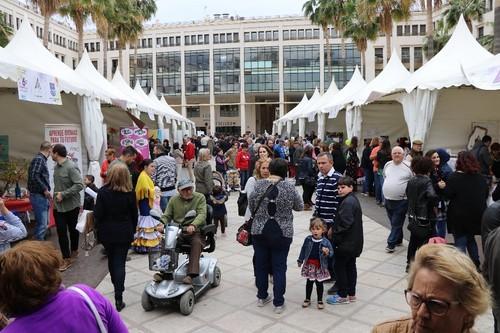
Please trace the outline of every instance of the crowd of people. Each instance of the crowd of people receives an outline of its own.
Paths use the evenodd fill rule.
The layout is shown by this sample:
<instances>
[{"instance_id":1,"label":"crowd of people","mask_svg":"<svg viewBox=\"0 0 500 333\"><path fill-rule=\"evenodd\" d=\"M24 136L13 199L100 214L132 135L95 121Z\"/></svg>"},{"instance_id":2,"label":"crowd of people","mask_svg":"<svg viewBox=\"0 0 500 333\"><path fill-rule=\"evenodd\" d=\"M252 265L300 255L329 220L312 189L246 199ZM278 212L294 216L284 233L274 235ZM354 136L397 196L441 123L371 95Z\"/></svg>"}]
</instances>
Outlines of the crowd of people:
<instances>
[{"instance_id":1,"label":"crowd of people","mask_svg":"<svg viewBox=\"0 0 500 333\"><path fill-rule=\"evenodd\" d=\"M115 310L120 311L126 306L123 299L127 252L147 253L158 248L165 224L174 221L184 226L182 236L191 246L188 273L182 282L190 285L199 273L199 260L204 244L199 232L210 216L224 238L228 221L226 202L231 191L241 191L248 198L246 206L240 207L246 221L250 221L254 258L253 262L258 306L263 307L272 300L275 314L285 311L286 272L290 246L294 235L294 211L310 211L310 235L305 238L297 262L306 281L303 307L309 307L314 286L317 294L317 309L324 309L324 283L336 281L327 291L326 303L336 305L356 302L357 260L363 250L362 206L356 194L374 198L376 204L385 208L391 226L385 251L392 254L403 242L403 228L406 222L410 234L407 255L408 287L404 294L412 312L412 318L388 322L373 329L377 332L419 332L415 326L428 327L430 332L469 332L476 317L490 307L489 282L495 299L500 300L500 261L497 249L500 238L500 204L487 205L490 192L493 200L500 199L500 189L494 187L495 180L500 178L500 146L485 135L470 151L461 151L453 161L444 149L424 151L422 140L414 140L410 147L406 138L400 138L393 147L387 138L366 139L362 148L357 136L343 142L329 138L325 141L313 136L290 138L246 134L240 137L222 136L184 137L183 142L170 145L169 141L150 140L150 158L145 158L131 146L123 148L119 157L113 148L107 148L100 175L104 185L98 190L91 175L84 176L68 158L65 145L43 142L29 169L28 187L36 223L33 239L45 240L50 200L54 202L54 213L60 253L49 247L43 249L49 263L38 269L55 274L54 280L46 281L46 294L61 300L59 305L45 305L37 316L42 314L45 308L78 302L86 304L88 296L107 317L106 322L121 330ZM60 272L67 270L78 257L79 233L76 229L80 207L80 193L86 186L97 193L96 199L86 197L85 208L93 211L98 239L103 244L115 293L115 309L110 309L107 301L87 287L77 286L87 297L79 298L78 293L61 287ZM0 213L6 220L0 223L0 251L7 267L20 255L34 267L39 264L36 252L46 245L27 242L7 252L10 242L26 237L26 228L0 201ZM34 300L28 304L16 304L1 298L13 291L0 288L0 311L15 317L46 302L40 295L23 295ZM483 267L480 262L476 236L481 234L485 256ZM47 160L50 155L54 161L53 190L50 185ZM31 315L24 321L16 321L20 328L12 327L12 333L29 327ZM444 245L424 245L430 242L442 243L450 233L455 247ZM17 267L1 268L0 273L11 279ZM195 221L184 222L184 217L189 210L196 210ZM225 179L220 186L214 182L214 171ZM160 221L150 214L155 208L163 213ZM270 279L273 284L272 297L268 291ZM495 324L500 312L494 307ZM44 284L42 273L36 283ZM436 321L433 315L446 319Z\"/></svg>"}]
</instances>

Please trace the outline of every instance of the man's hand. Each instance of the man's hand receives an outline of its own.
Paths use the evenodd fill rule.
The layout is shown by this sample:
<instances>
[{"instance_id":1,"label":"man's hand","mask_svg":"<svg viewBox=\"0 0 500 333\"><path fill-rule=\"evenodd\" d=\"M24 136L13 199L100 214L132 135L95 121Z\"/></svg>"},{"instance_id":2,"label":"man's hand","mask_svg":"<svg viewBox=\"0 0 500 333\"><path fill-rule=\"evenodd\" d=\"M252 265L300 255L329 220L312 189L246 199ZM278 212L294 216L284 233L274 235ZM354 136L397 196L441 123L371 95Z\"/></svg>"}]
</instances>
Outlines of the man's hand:
<instances>
[{"instance_id":1,"label":"man's hand","mask_svg":"<svg viewBox=\"0 0 500 333\"><path fill-rule=\"evenodd\" d=\"M55 198L57 202L62 202L63 198L63 197L61 192L57 192Z\"/></svg>"},{"instance_id":2,"label":"man's hand","mask_svg":"<svg viewBox=\"0 0 500 333\"><path fill-rule=\"evenodd\" d=\"M189 234L193 234L195 231L196 230L194 225L189 225L188 227L187 225L186 232Z\"/></svg>"},{"instance_id":3,"label":"man's hand","mask_svg":"<svg viewBox=\"0 0 500 333\"><path fill-rule=\"evenodd\" d=\"M328 239L332 239L333 235L333 228L330 228L327 233L327 235Z\"/></svg>"},{"instance_id":4,"label":"man's hand","mask_svg":"<svg viewBox=\"0 0 500 333\"><path fill-rule=\"evenodd\" d=\"M44 196L48 199L50 200L51 198L52 200L51 193L47 190L44 191Z\"/></svg>"}]
</instances>

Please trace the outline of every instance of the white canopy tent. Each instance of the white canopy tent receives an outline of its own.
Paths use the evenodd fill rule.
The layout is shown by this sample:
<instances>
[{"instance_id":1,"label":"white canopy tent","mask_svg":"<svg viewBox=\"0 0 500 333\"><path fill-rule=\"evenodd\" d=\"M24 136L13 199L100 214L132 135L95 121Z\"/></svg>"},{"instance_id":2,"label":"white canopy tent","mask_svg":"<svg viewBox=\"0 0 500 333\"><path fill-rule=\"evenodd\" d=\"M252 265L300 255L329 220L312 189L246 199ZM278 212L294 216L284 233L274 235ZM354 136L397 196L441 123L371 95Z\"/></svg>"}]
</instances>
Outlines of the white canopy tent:
<instances>
[{"instance_id":1,"label":"white canopy tent","mask_svg":"<svg viewBox=\"0 0 500 333\"><path fill-rule=\"evenodd\" d=\"M464 138L454 142L442 135L434 135L443 131L442 124L446 129L451 126L465 128L471 126L471 122L464 125L464 121L470 122L474 118L470 111L478 107L466 102L459 110L450 110L448 103L455 99L461 99L466 91L469 99L478 93L470 94L471 89L453 89L470 83L462 68L470 68L479 63L492 59L493 55L480 45L469 31L464 19L461 17L450 39L443 49L428 62L410 76L404 87L408 94L401 94L399 100L403 106L404 116L408 127L411 140L419 139L424 141L426 148L440 147L444 146L454 149L463 149L463 143L467 138L467 130L459 132ZM445 88L453 88L446 91L437 91ZM482 100L482 107L487 107ZM496 98L492 94L489 99ZM466 110L465 105L470 105Z\"/></svg>"},{"instance_id":2,"label":"white canopy tent","mask_svg":"<svg viewBox=\"0 0 500 333\"><path fill-rule=\"evenodd\" d=\"M470 84L477 88L484 90L500 90L500 54L496 54L493 58L489 58L485 61L474 66L469 68L462 67L463 72Z\"/></svg>"},{"instance_id":3,"label":"white canopy tent","mask_svg":"<svg viewBox=\"0 0 500 333\"><path fill-rule=\"evenodd\" d=\"M286 124L286 132L288 136L291 136L292 126L292 121L296 115L300 114L301 110L303 110L309 100L308 99L306 93L304 93L303 97L299 104L282 117L276 121L278 128L278 132L281 132L281 129L284 124ZM315 94L317 90L316 88L315 92Z\"/></svg>"}]
</instances>

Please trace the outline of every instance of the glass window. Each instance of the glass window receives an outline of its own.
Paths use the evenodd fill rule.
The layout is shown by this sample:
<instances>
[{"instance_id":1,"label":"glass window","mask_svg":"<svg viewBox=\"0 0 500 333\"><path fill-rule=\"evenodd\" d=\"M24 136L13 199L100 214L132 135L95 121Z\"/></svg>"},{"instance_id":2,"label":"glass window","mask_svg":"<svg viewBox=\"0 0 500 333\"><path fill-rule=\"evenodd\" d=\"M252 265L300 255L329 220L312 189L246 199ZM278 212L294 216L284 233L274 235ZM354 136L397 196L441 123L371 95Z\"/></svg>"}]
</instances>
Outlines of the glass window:
<instances>
[{"instance_id":1,"label":"glass window","mask_svg":"<svg viewBox=\"0 0 500 333\"><path fill-rule=\"evenodd\" d=\"M275 92L279 90L279 83L278 79L279 75L279 47L260 47L258 48L245 48L245 58L244 62L245 76L244 78L245 82L245 88L247 92L266 92L271 91Z\"/></svg>"},{"instance_id":2,"label":"glass window","mask_svg":"<svg viewBox=\"0 0 500 333\"><path fill-rule=\"evenodd\" d=\"M198 106L188 106L190 107L186 107L186 112L187 118L199 118L200 116L200 107Z\"/></svg>"},{"instance_id":3,"label":"glass window","mask_svg":"<svg viewBox=\"0 0 500 333\"><path fill-rule=\"evenodd\" d=\"M156 47L160 47L161 45L161 38L158 38L157 36L156 41Z\"/></svg>"},{"instance_id":4,"label":"glass window","mask_svg":"<svg viewBox=\"0 0 500 333\"><path fill-rule=\"evenodd\" d=\"M375 48L375 64L383 64L383 48Z\"/></svg>"},{"instance_id":5,"label":"glass window","mask_svg":"<svg viewBox=\"0 0 500 333\"><path fill-rule=\"evenodd\" d=\"M240 49L215 49L213 54L214 68L214 93L240 93L240 88L239 82L240 74Z\"/></svg>"},{"instance_id":6,"label":"glass window","mask_svg":"<svg viewBox=\"0 0 500 333\"><path fill-rule=\"evenodd\" d=\"M175 44L175 38L173 37L169 37L169 44L170 46L174 46Z\"/></svg>"},{"instance_id":7,"label":"glass window","mask_svg":"<svg viewBox=\"0 0 500 333\"><path fill-rule=\"evenodd\" d=\"M191 40L191 44L193 45L196 45L197 44L196 35L192 35L190 36Z\"/></svg>"},{"instance_id":8,"label":"glass window","mask_svg":"<svg viewBox=\"0 0 500 333\"><path fill-rule=\"evenodd\" d=\"M257 41L257 32L251 32L251 41Z\"/></svg>"},{"instance_id":9,"label":"glass window","mask_svg":"<svg viewBox=\"0 0 500 333\"><path fill-rule=\"evenodd\" d=\"M239 33L233 33L233 41L235 42L239 42Z\"/></svg>"},{"instance_id":10,"label":"glass window","mask_svg":"<svg viewBox=\"0 0 500 333\"><path fill-rule=\"evenodd\" d=\"M209 51L190 51L185 53L185 71L186 93L189 94L207 94L209 91Z\"/></svg>"},{"instance_id":11,"label":"glass window","mask_svg":"<svg viewBox=\"0 0 500 333\"><path fill-rule=\"evenodd\" d=\"M290 38L290 34L289 30L283 30L283 40L289 40Z\"/></svg>"},{"instance_id":12,"label":"glass window","mask_svg":"<svg viewBox=\"0 0 500 333\"><path fill-rule=\"evenodd\" d=\"M414 47L414 70L415 70L419 69L422 65L423 64L423 60L422 47Z\"/></svg>"},{"instance_id":13,"label":"glass window","mask_svg":"<svg viewBox=\"0 0 500 333\"><path fill-rule=\"evenodd\" d=\"M98 69L98 62L99 61L95 60L91 62L93 63L92 64L97 71Z\"/></svg>"},{"instance_id":14,"label":"glass window","mask_svg":"<svg viewBox=\"0 0 500 333\"><path fill-rule=\"evenodd\" d=\"M245 32L244 35L244 40L245 42L249 42L250 40L250 32Z\"/></svg>"},{"instance_id":15,"label":"glass window","mask_svg":"<svg viewBox=\"0 0 500 333\"><path fill-rule=\"evenodd\" d=\"M197 36L198 41L196 42L201 45L201 43L202 45L204 40L203 38L203 34L202 36L201 34Z\"/></svg>"},{"instance_id":16,"label":"glass window","mask_svg":"<svg viewBox=\"0 0 500 333\"><path fill-rule=\"evenodd\" d=\"M100 42L96 42L96 52L99 52L100 50Z\"/></svg>"},{"instance_id":17,"label":"glass window","mask_svg":"<svg viewBox=\"0 0 500 333\"><path fill-rule=\"evenodd\" d=\"M239 117L239 105L220 105L220 117Z\"/></svg>"},{"instance_id":18,"label":"glass window","mask_svg":"<svg viewBox=\"0 0 500 333\"><path fill-rule=\"evenodd\" d=\"M226 34L226 39L227 43L232 43L233 41L233 35L231 33L227 33L229 34Z\"/></svg>"},{"instance_id":19,"label":"glass window","mask_svg":"<svg viewBox=\"0 0 500 333\"><path fill-rule=\"evenodd\" d=\"M153 79L153 57L151 53L147 54L137 54L137 66L134 66L134 54L130 55L129 61L130 67L130 82L133 87L136 81L139 81L141 86L147 94L152 87Z\"/></svg>"},{"instance_id":20,"label":"glass window","mask_svg":"<svg viewBox=\"0 0 500 333\"><path fill-rule=\"evenodd\" d=\"M401 59L402 63L409 63L410 61L410 48L408 47L402 47L401 50Z\"/></svg>"},{"instance_id":21,"label":"glass window","mask_svg":"<svg viewBox=\"0 0 500 333\"><path fill-rule=\"evenodd\" d=\"M264 41L265 37L265 35L264 31L259 31L258 33L258 37L259 41Z\"/></svg>"},{"instance_id":22,"label":"glass window","mask_svg":"<svg viewBox=\"0 0 500 333\"><path fill-rule=\"evenodd\" d=\"M306 29L305 32L305 38L308 39L312 39L313 37L312 29Z\"/></svg>"},{"instance_id":23,"label":"glass window","mask_svg":"<svg viewBox=\"0 0 500 333\"><path fill-rule=\"evenodd\" d=\"M222 33L221 35L220 33L220 43L226 43L226 34Z\"/></svg>"},{"instance_id":24,"label":"glass window","mask_svg":"<svg viewBox=\"0 0 500 333\"><path fill-rule=\"evenodd\" d=\"M180 36L176 36L175 39L175 44L176 46L180 46L181 44L181 38Z\"/></svg>"},{"instance_id":25,"label":"glass window","mask_svg":"<svg viewBox=\"0 0 500 333\"><path fill-rule=\"evenodd\" d=\"M478 27L478 38L482 38L484 35L484 27Z\"/></svg>"},{"instance_id":26,"label":"glass window","mask_svg":"<svg viewBox=\"0 0 500 333\"><path fill-rule=\"evenodd\" d=\"M318 29L313 29L313 38L315 39L319 39L320 35L320 30Z\"/></svg>"},{"instance_id":27,"label":"glass window","mask_svg":"<svg viewBox=\"0 0 500 333\"><path fill-rule=\"evenodd\" d=\"M152 38L148 38L147 41L148 42L147 45L148 48L152 48L153 46L153 40Z\"/></svg>"},{"instance_id":28,"label":"glass window","mask_svg":"<svg viewBox=\"0 0 500 333\"><path fill-rule=\"evenodd\" d=\"M209 44L209 34L205 34L204 37L204 44Z\"/></svg>"},{"instance_id":29,"label":"glass window","mask_svg":"<svg viewBox=\"0 0 500 333\"><path fill-rule=\"evenodd\" d=\"M218 34L214 34L213 37L213 42L214 44L218 44L219 42L219 36Z\"/></svg>"},{"instance_id":30,"label":"glass window","mask_svg":"<svg viewBox=\"0 0 500 333\"><path fill-rule=\"evenodd\" d=\"M271 41L272 39L272 32L270 31L266 31L265 33L265 37L266 41Z\"/></svg>"},{"instance_id":31,"label":"glass window","mask_svg":"<svg viewBox=\"0 0 500 333\"><path fill-rule=\"evenodd\" d=\"M418 36L419 34L419 26L417 25L412 25L412 29L411 34L413 36Z\"/></svg>"},{"instance_id":32,"label":"glass window","mask_svg":"<svg viewBox=\"0 0 500 333\"><path fill-rule=\"evenodd\" d=\"M404 35L406 36L410 36L410 25L405 25L404 28Z\"/></svg>"},{"instance_id":33,"label":"glass window","mask_svg":"<svg viewBox=\"0 0 500 333\"><path fill-rule=\"evenodd\" d=\"M305 34L304 29L299 29L298 32L298 39L303 39L305 38Z\"/></svg>"},{"instance_id":34,"label":"glass window","mask_svg":"<svg viewBox=\"0 0 500 333\"><path fill-rule=\"evenodd\" d=\"M420 25L420 34L421 36L425 36L426 34L426 26L427 25L424 24Z\"/></svg>"},{"instance_id":35,"label":"glass window","mask_svg":"<svg viewBox=\"0 0 500 333\"><path fill-rule=\"evenodd\" d=\"M320 85L319 75L320 73L319 45L304 45L302 46L285 46L283 49L284 65L284 87L285 91L298 91L311 90Z\"/></svg>"},{"instance_id":36,"label":"glass window","mask_svg":"<svg viewBox=\"0 0 500 333\"><path fill-rule=\"evenodd\" d=\"M324 76L324 83L325 89L328 89L331 82L332 75L334 76L336 84L340 90L350 80L355 69L355 65L360 66L361 62L361 58L359 52L354 43L345 43L345 59L342 59L341 52L341 48L340 44L335 44L331 45L332 63L331 74L328 67L327 52L325 47L324 62L324 67L325 71Z\"/></svg>"},{"instance_id":37,"label":"glass window","mask_svg":"<svg viewBox=\"0 0 500 333\"><path fill-rule=\"evenodd\" d=\"M290 39L292 40L296 40L297 38L297 30L290 30Z\"/></svg>"},{"instance_id":38,"label":"glass window","mask_svg":"<svg viewBox=\"0 0 500 333\"><path fill-rule=\"evenodd\" d=\"M190 41L190 36L185 36L185 39L184 44L186 45L190 45L191 44Z\"/></svg>"},{"instance_id":39,"label":"glass window","mask_svg":"<svg viewBox=\"0 0 500 333\"><path fill-rule=\"evenodd\" d=\"M397 28L397 36L402 36L403 34L403 27L402 25L398 25Z\"/></svg>"},{"instance_id":40,"label":"glass window","mask_svg":"<svg viewBox=\"0 0 500 333\"><path fill-rule=\"evenodd\" d=\"M275 30L271 33L273 33L273 40L277 41L278 39L279 41L279 31L277 30Z\"/></svg>"}]
</instances>

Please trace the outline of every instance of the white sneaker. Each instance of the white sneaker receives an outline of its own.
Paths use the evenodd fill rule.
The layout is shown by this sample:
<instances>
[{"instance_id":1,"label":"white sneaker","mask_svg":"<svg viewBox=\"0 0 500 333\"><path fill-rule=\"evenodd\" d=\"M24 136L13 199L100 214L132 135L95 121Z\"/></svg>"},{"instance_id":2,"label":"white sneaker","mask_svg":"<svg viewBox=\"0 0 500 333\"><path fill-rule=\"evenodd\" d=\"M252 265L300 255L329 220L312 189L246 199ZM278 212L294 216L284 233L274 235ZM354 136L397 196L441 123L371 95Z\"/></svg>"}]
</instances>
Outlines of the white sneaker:
<instances>
[{"instance_id":1,"label":"white sneaker","mask_svg":"<svg viewBox=\"0 0 500 333\"><path fill-rule=\"evenodd\" d=\"M277 314L282 314L280 313L284 312L285 308L285 304L284 304L280 306L275 306L274 309L274 313Z\"/></svg>"},{"instance_id":2,"label":"white sneaker","mask_svg":"<svg viewBox=\"0 0 500 333\"><path fill-rule=\"evenodd\" d=\"M269 296L264 299L258 299L257 302L257 307L263 307L272 300L271 296Z\"/></svg>"}]
</instances>

